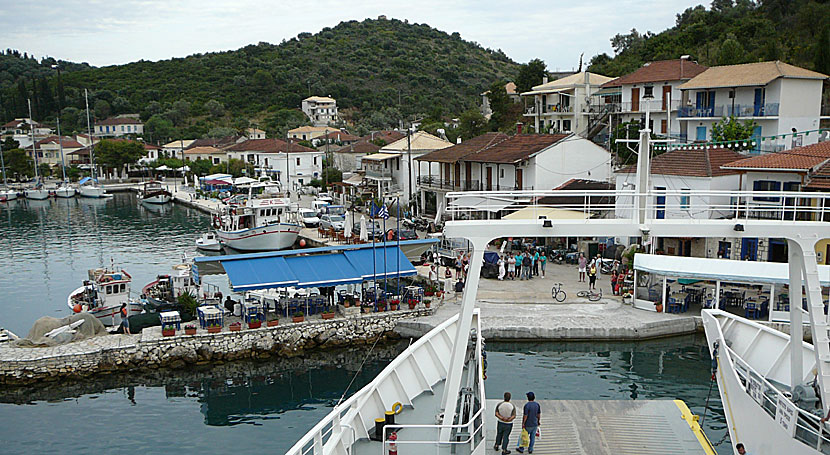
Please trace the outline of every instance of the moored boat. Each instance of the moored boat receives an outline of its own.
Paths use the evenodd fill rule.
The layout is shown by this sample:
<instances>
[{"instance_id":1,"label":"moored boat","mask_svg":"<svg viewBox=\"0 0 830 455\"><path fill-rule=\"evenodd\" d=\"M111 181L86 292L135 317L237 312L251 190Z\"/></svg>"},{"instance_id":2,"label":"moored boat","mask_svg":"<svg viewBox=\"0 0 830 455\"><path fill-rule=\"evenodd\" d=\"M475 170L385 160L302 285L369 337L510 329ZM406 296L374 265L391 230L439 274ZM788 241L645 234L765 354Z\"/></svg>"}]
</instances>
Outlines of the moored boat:
<instances>
[{"instance_id":1,"label":"moored boat","mask_svg":"<svg viewBox=\"0 0 830 455\"><path fill-rule=\"evenodd\" d=\"M144 183L138 195L140 200L145 203L154 204L165 204L170 202L172 198L171 194L159 181L150 181Z\"/></svg>"},{"instance_id":2,"label":"moored boat","mask_svg":"<svg viewBox=\"0 0 830 455\"><path fill-rule=\"evenodd\" d=\"M33 200L45 200L49 198L50 194L48 189L44 188L42 184L37 184L35 187L26 189L24 190L24 194L25 198Z\"/></svg>"},{"instance_id":3,"label":"moored boat","mask_svg":"<svg viewBox=\"0 0 830 455\"><path fill-rule=\"evenodd\" d=\"M208 251L221 251L222 247L221 241L218 238L215 233L211 232L204 233L199 239L198 238L195 242L197 249Z\"/></svg>"},{"instance_id":4,"label":"moored boat","mask_svg":"<svg viewBox=\"0 0 830 455\"><path fill-rule=\"evenodd\" d=\"M81 286L70 293L67 299L67 304L74 313L89 312L106 326L114 326L121 323L121 304L127 304L127 316L141 313L143 308L141 303L130 299L130 292L131 276L124 270L100 268L88 270L88 278Z\"/></svg>"},{"instance_id":5,"label":"moored boat","mask_svg":"<svg viewBox=\"0 0 830 455\"><path fill-rule=\"evenodd\" d=\"M271 193L263 193L267 189L271 189L272 185L257 183L251 186L249 190L249 197L244 205L231 205L226 207L221 214L214 216L213 223L218 237L226 246L241 251L268 251L284 249L292 246L296 240L301 228L300 224L295 220L296 216L291 210L290 199Z\"/></svg>"},{"instance_id":6,"label":"moored boat","mask_svg":"<svg viewBox=\"0 0 830 455\"><path fill-rule=\"evenodd\" d=\"M142 294L145 298L149 298L161 301L174 303L180 295L187 294L197 297L199 290L199 285L194 282L191 273L191 265L183 263L172 266L172 274L157 275L157 279L145 285L142 289Z\"/></svg>"},{"instance_id":7,"label":"moored boat","mask_svg":"<svg viewBox=\"0 0 830 455\"><path fill-rule=\"evenodd\" d=\"M0 202L5 202L17 199L18 195L19 194L15 191L7 188L0 190Z\"/></svg>"},{"instance_id":8,"label":"moored boat","mask_svg":"<svg viewBox=\"0 0 830 455\"><path fill-rule=\"evenodd\" d=\"M102 198L107 197L105 189L97 185L97 181L90 177L85 177L79 181L79 187L78 192L82 197L93 198Z\"/></svg>"},{"instance_id":9,"label":"moored boat","mask_svg":"<svg viewBox=\"0 0 830 455\"><path fill-rule=\"evenodd\" d=\"M76 189L66 184L65 184L55 189L55 196L59 198L73 198L76 194Z\"/></svg>"}]
</instances>

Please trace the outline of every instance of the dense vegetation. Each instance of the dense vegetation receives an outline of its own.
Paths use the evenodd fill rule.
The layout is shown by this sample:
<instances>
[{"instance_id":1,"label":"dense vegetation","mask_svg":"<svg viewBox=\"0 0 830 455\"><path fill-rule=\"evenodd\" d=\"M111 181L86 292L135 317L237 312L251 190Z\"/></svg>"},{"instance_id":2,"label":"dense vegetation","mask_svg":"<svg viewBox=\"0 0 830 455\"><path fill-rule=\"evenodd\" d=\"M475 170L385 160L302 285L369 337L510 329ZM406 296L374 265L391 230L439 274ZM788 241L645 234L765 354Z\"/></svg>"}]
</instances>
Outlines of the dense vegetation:
<instances>
[{"instance_id":1,"label":"dense vegetation","mask_svg":"<svg viewBox=\"0 0 830 455\"><path fill-rule=\"evenodd\" d=\"M501 51L493 51L461 39L458 33L448 34L423 24L411 24L405 21L379 19L344 22L315 34L303 33L278 45L262 43L227 52L200 54L156 62L140 61L124 65L95 68L66 64L62 74L64 110L61 119L67 131L80 130L85 126L83 88L90 90L90 105L96 118L123 113L140 112L145 122L156 116L150 132L161 131L153 138L158 141L179 135L198 137L209 135L214 128L244 128L250 121L273 135L303 123L304 118L298 110L302 99L310 94L333 95L345 120L369 130L397 126L398 122L438 110L447 114L457 114L478 104L478 95L495 80L514 77L518 66ZM36 119L53 118L57 112L58 82L50 61L39 62L10 53L0 56L0 98L4 119L26 116L26 98L37 99Z\"/></svg>"},{"instance_id":2,"label":"dense vegetation","mask_svg":"<svg viewBox=\"0 0 830 455\"><path fill-rule=\"evenodd\" d=\"M615 54L612 58L606 54L597 55L590 61L590 70L608 76L620 76L636 69L648 61L677 58L686 53L703 65L711 66L774 60L780 60L830 75L830 2L823 0L714 0L709 9L699 5L677 15L675 26L657 34L651 32L641 33L635 29L628 33L615 35L610 41Z\"/></svg>"}]
</instances>

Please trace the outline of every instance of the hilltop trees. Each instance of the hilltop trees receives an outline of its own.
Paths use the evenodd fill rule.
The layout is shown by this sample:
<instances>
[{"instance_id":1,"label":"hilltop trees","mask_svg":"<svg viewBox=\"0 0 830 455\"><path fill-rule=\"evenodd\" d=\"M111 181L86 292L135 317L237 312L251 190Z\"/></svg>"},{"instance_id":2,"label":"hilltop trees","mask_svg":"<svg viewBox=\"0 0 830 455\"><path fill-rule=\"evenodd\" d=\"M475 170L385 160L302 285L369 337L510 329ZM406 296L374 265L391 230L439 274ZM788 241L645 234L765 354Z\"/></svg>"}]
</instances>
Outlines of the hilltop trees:
<instances>
[{"instance_id":1,"label":"hilltop trees","mask_svg":"<svg viewBox=\"0 0 830 455\"><path fill-rule=\"evenodd\" d=\"M521 66L516 77L516 86L519 93L530 91L533 86L542 84L543 80L547 73L546 65L541 59L534 59Z\"/></svg>"}]
</instances>

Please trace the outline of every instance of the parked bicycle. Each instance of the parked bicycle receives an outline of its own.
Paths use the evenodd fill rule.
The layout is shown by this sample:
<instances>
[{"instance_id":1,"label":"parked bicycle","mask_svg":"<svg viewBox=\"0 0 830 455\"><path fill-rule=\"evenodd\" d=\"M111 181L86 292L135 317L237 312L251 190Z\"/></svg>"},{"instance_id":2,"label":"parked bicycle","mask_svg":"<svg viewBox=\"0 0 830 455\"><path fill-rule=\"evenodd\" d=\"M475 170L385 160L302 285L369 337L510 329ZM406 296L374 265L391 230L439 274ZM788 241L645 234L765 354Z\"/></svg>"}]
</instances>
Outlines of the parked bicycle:
<instances>
[{"instance_id":1,"label":"parked bicycle","mask_svg":"<svg viewBox=\"0 0 830 455\"><path fill-rule=\"evenodd\" d=\"M590 301L599 301L602 297L602 291L601 287L598 291L588 290L582 291L578 291L577 296L579 297L586 298Z\"/></svg>"},{"instance_id":2,"label":"parked bicycle","mask_svg":"<svg viewBox=\"0 0 830 455\"><path fill-rule=\"evenodd\" d=\"M553 285L551 292L552 298L558 302L563 302L567 297L567 295L563 288L563 283L557 283Z\"/></svg>"}]
</instances>

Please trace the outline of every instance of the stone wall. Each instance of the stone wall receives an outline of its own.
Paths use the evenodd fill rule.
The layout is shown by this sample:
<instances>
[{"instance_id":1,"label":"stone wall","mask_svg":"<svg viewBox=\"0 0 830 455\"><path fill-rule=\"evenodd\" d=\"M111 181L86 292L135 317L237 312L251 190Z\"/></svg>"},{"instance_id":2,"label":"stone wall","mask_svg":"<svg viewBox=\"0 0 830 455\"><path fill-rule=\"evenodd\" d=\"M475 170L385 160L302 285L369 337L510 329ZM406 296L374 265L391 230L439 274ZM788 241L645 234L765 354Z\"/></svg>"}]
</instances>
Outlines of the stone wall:
<instances>
[{"instance_id":1,"label":"stone wall","mask_svg":"<svg viewBox=\"0 0 830 455\"><path fill-rule=\"evenodd\" d=\"M116 336L99 337L94 344L88 341L50 348L3 348L0 352L0 384L26 384L43 381L53 381L69 377L82 377L100 373L164 367L177 368L190 364L238 359L268 357L275 355L286 357L296 356L309 349L353 346L357 344L374 343L377 339L395 335L393 331L400 319L431 315L434 309L418 309L414 310L378 313L328 320L317 320L236 332L226 331L215 334L182 335L158 338L146 337L131 337L134 343L121 343L119 339L115 344L107 345L107 339L116 341Z\"/></svg>"}]
</instances>

